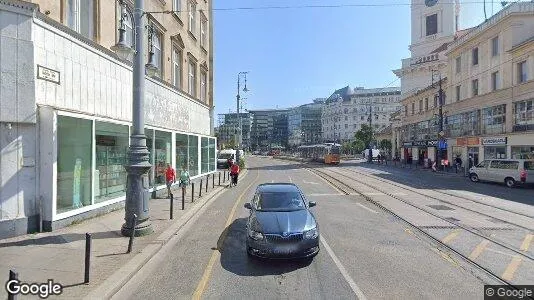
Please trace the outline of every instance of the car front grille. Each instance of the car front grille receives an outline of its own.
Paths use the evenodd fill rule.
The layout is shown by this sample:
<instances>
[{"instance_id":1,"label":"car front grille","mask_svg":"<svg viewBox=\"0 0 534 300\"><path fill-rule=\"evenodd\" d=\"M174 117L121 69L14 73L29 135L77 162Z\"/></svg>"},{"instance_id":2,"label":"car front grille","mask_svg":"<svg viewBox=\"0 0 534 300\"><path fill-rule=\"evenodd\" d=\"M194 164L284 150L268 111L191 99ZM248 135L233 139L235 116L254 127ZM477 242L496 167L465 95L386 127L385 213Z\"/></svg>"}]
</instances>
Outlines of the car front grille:
<instances>
[{"instance_id":1,"label":"car front grille","mask_svg":"<svg viewBox=\"0 0 534 300\"><path fill-rule=\"evenodd\" d=\"M267 234L265 235L268 241L273 242L286 242L301 241L303 238L303 234L301 233L293 233L286 236L285 236L278 234Z\"/></svg>"}]
</instances>

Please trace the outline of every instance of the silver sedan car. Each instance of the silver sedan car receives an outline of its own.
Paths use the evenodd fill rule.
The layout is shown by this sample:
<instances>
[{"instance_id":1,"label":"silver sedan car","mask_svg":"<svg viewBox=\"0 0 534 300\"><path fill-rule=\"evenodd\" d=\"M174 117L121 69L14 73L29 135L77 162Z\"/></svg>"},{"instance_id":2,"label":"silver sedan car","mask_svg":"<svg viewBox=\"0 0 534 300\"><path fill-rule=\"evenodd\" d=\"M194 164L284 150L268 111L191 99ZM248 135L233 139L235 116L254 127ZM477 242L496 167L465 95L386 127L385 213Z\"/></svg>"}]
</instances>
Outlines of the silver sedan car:
<instances>
[{"instance_id":1,"label":"silver sedan car","mask_svg":"<svg viewBox=\"0 0 534 300\"><path fill-rule=\"evenodd\" d=\"M279 259L304 258L312 258L319 253L319 228L315 217L309 208L315 206L315 202L307 203L303 193L296 185L287 183L271 183L259 185L251 203L246 203L244 207L250 210L246 228L247 236L246 243L247 253L251 256L255 257Z\"/></svg>"}]
</instances>

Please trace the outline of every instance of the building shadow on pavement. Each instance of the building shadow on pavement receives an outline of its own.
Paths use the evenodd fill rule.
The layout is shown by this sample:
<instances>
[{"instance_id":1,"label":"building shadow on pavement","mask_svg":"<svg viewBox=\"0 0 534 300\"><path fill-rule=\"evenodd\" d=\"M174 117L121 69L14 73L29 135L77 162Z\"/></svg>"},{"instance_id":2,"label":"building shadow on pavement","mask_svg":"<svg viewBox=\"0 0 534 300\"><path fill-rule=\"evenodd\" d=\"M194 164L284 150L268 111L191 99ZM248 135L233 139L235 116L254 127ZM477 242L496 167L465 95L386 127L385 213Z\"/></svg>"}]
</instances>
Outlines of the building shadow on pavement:
<instances>
[{"instance_id":1,"label":"building shadow on pavement","mask_svg":"<svg viewBox=\"0 0 534 300\"><path fill-rule=\"evenodd\" d=\"M518 186L510 189L503 184L505 183L483 182L472 183L467 177L450 172L449 174L445 173L434 173L429 170L423 170L412 168L404 168L397 166L386 165L374 163L370 164L366 162L352 162L350 163L340 164L340 166L347 167L359 167L384 172L380 173L372 174L376 177L391 181L398 184L402 184L417 189L449 190L462 191L476 193L481 195L499 198L519 203L525 204L534 205L534 197L532 197L533 185L529 184L522 186Z\"/></svg>"},{"instance_id":2,"label":"building shadow on pavement","mask_svg":"<svg viewBox=\"0 0 534 300\"><path fill-rule=\"evenodd\" d=\"M50 245L66 244L78 241L85 240L85 233L82 234L78 233L68 233L64 234L50 236L46 236L37 238L32 238L16 241L0 243L0 248L13 247L35 246ZM120 238L124 238L119 231L108 231L104 232L98 232L90 233L93 239L101 239Z\"/></svg>"},{"instance_id":3,"label":"building shadow on pavement","mask_svg":"<svg viewBox=\"0 0 534 300\"><path fill-rule=\"evenodd\" d=\"M249 258L246 252L246 218L238 218L229 226L221 234L217 243L217 249L221 255L221 264L224 269L234 274L241 276L254 276L279 275L290 272L306 267L311 264L312 260L280 261L273 261L251 258Z\"/></svg>"},{"instance_id":4,"label":"building shadow on pavement","mask_svg":"<svg viewBox=\"0 0 534 300\"><path fill-rule=\"evenodd\" d=\"M274 171L285 170L298 169L302 169L304 166L300 164L284 164L282 165L278 164L274 164L272 165L261 166L255 167L247 167L248 170L259 170L266 171L270 170Z\"/></svg>"}]
</instances>

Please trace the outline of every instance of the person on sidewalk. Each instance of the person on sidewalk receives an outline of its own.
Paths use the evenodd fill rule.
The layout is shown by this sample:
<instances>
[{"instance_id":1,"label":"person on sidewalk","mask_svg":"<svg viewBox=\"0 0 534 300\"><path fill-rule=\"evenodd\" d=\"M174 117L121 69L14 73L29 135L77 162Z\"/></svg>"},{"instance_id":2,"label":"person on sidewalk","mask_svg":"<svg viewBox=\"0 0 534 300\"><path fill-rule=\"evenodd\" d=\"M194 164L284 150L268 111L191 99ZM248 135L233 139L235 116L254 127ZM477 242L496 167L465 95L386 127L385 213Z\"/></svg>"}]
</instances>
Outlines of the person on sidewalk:
<instances>
[{"instance_id":1,"label":"person on sidewalk","mask_svg":"<svg viewBox=\"0 0 534 300\"><path fill-rule=\"evenodd\" d=\"M166 181L168 194L168 198L170 198L171 192L171 188L172 184L176 182L176 175L175 171L172 167L171 164L167 164L167 168L165 172L166 176Z\"/></svg>"},{"instance_id":2,"label":"person on sidewalk","mask_svg":"<svg viewBox=\"0 0 534 300\"><path fill-rule=\"evenodd\" d=\"M237 185L239 172L240 171L239 166L237 163L233 163L231 167L230 168L230 175L232 179L232 183L235 187Z\"/></svg>"},{"instance_id":3,"label":"person on sidewalk","mask_svg":"<svg viewBox=\"0 0 534 300\"><path fill-rule=\"evenodd\" d=\"M457 155L456 160L455 158L456 172L457 174L458 172L462 166L462 161L460 157L460 155Z\"/></svg>"},{"instance_id":4,"label":"person on sidewalk","mask_svg":"<svg viewBox=\"0 0 534 300\"><path fill-rule=\"evenodd\" d=\"M183 189L184 189L189 185L190 181L190 176L185 166L183 166L180 173L179 184L179 186Z\"/></svg>"}]
</instances>

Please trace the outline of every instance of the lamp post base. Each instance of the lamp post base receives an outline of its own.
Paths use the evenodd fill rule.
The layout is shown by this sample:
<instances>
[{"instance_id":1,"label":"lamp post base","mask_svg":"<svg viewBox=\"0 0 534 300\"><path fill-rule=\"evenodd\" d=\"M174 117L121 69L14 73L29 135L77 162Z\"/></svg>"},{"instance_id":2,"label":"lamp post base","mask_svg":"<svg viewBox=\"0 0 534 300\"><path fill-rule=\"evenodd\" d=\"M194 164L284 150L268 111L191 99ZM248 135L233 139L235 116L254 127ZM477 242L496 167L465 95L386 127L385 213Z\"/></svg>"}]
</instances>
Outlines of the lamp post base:
<instances>
[{"instance_id":1,"label":"lamp post base","mask_svg":"<svg viewBox=\"0 0 534 300\"><path fill-rule=\"evenodd\" d=\"M144 222L135 226L134 231L134 236L138 237L140 236L144 236L152 234L154 231L151 222L148 220ZM128 237L131 236L132 231L131 224L126 223L122 224L121 230L121 234Z\"/></svg>"}]
</instances>

